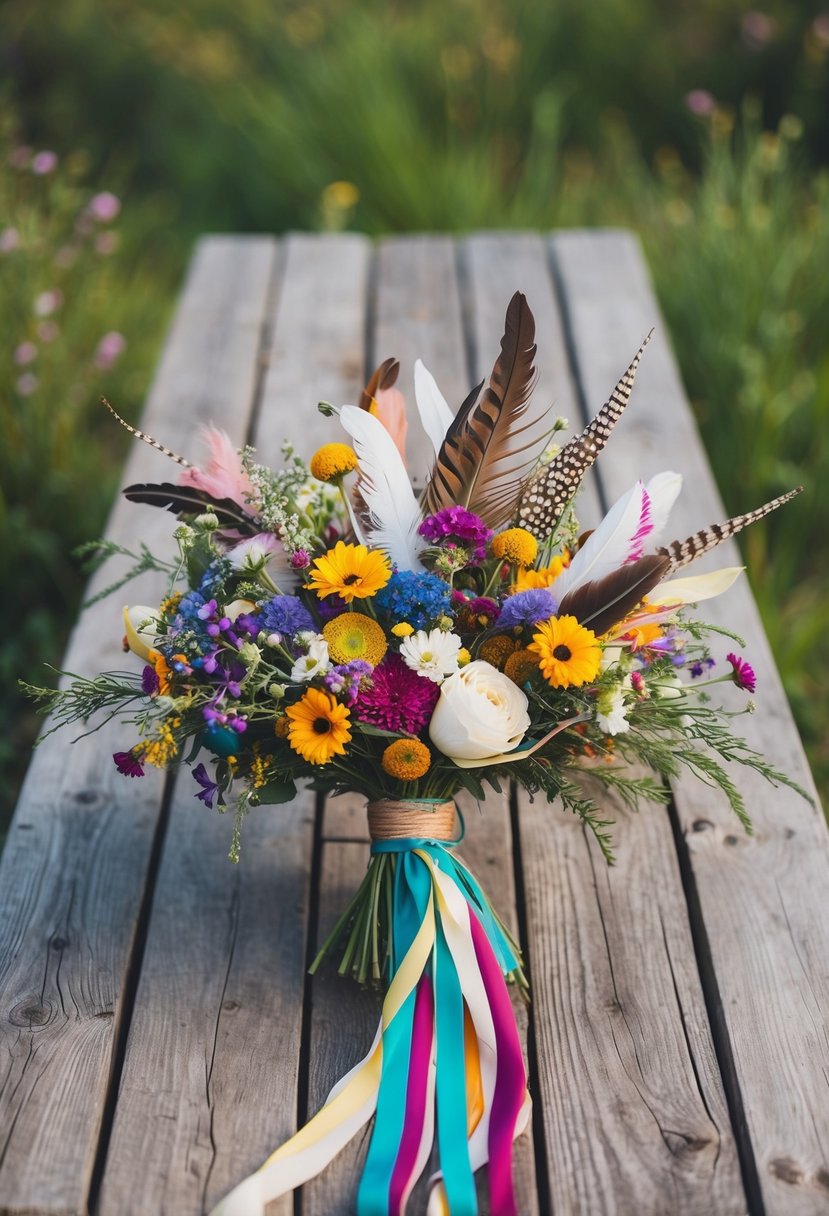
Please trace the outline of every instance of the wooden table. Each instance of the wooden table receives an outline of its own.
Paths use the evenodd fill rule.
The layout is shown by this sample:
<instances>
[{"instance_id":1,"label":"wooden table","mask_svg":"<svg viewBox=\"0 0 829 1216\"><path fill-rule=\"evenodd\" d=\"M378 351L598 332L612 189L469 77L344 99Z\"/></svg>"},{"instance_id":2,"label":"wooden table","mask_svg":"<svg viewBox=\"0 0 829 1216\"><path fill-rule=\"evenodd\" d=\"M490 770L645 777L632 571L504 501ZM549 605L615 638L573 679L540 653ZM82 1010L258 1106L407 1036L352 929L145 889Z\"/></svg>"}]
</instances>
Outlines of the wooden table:
<instances>
[{"instance_id":1,"label":"wooden table","mask_svg":"<svg viewBox=\"0 0 829 1216\"><path fill-rule=\"evenodd\" d=\"M227 862L231 823L193 799L191 780L121 779L108 756L123 745L123 733L111 727L71 747L68 732L50 739L35 756L1 862L0 1213L194 1216L210 1207L317 1107L336 1078L365 1051L378 1016L378 998L328 973L309 980L307 962L367 862L364 817L357 799L323 802L305 793L290 806L260 809L245 823L240 866ZM671 808L611 809L618 864L608 870L576 820L546 802L491 797L481 811L468 806L464 852L525 942L535 997L524 1022L535 1109L532 1129L517 1149L521 1213L803 1216L829 1212L829 948L826 911L829 836L820 810L741 771L757 834L745 837L717 794L690 780L679 781ZM601 460L585 513L625 490L635 477L674 467L688 479L671 531L679 537L724 515L689 410L638 246L625 232L395 237L375 244L358 235L208 238L199 244L144 416L144 428L198 460L197 425L211 419L276 463L286 435L306 457L331 430L315 403L354 401L374 363L397 354L409 398L413 361L420 355L455 404L493 363L507 299L517 287L526 293L538 321L540 393L576 426L604 400L646 331L656 326L627 415ZM762 712L739 722L752 744L811 789L811 777L745 579L710 611L746 636ZM153 601L158 587L145 583L85 611L64 664L75 673L120 666L120 603ZM300 1196L301 1216L350 1213L363 1145L349 1150ZM170 515L120 501L108 534L161 549L169 544ZM136 442L123 481L162 480L170 472L162 457ZM425 446L412 440L409 463L421 481L426 468ZM713 565L739 562L735 551L717 553ZM289 1198L271 1206L274 1214L295 1211Z\"/></svg>"}]
</instances>

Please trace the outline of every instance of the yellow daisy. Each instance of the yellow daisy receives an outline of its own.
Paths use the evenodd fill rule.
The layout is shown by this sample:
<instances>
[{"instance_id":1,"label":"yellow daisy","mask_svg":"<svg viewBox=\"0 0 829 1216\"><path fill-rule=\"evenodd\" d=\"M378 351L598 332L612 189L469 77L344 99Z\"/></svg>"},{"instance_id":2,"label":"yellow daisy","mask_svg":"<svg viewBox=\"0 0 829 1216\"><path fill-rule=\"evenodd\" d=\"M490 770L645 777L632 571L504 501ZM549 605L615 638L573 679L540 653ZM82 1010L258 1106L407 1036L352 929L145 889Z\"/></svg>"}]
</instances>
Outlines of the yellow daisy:
<instances>
[{"instance_id":1,"label":"yellow daisy","mask_svg":"<svg viewBox=\"0 0 829 1216\"><path fill-rule=\"evenodd\" d=\"M310 687L300 701L286 710L290 723L288 734L290 746L311 764L320 765L328 763L334 755L345 755L345 745L351 741L351 732L349 728L350 711L330 694Z\"/></svg>"},{"instance_id":2,"label":"yellow daisy","mask_svg":"<svg viewBox=\"0 0 829 1216\"><path fill-rule=\"evenodd\" d=\"M328 482L333 482L357 468L358 459L353 449L348 445L341 443L329 443L318 449L311 458L309 465L310 471L314 477L321 481Z\"/></svg>"},{"instance_id":3,"label":"yellow daisy","mask_svg":"<svg viewBox=\"0 0 829 1216\"><path fill-rule=\"evenodd\" d=\"M563 687L583 685L593 679L599 671L602 650L594 633L580 625L574 616L554 617L540 624L528 649L539 657L541 670L545 678L552 687Z\"/></svg>"},{"instance_id":4,"label":"yellow daisy","mask_svg":"<svg viewBox=\"0 0 829 1216\"><path fill-rule=\"evenodd\" d=\"M416 780L424 775L431 766L431 754L429 748L416 738L411 739L399 739L390 744L384 751L382 759L382 767L387 774L401 781Z\"/></svg>"},{"instance_id":5,"label":"yellow daisy","mask_svg":"<svg viewBox=\"0 0 829 1216\"><path fill-rule=\"evenodd\" d=\"M359 612L344 612L327 623L323 629L323 635L328 643L330 657L337 663L347 663L356 659L362 660L374 666L379 665L387 650L388 644L383 630L376 621Z\"/></svg>"},{"instance_id":6,"label":"yellow daisy","mask_svg":"<svg viewBox=\"0 0 829 1216\"><path fill-rule=\"evenodd\" d=\"M534 536L524 528L516 527L504 531L495 536L492 541L492 552L496 558L509 561L517 566L525 568L531 566L538 554L538 545Z\"/></svg>"},{"instance_id":7,"label":"yellow daisy","mask_svg":"<svg viewBox=\"0 0 829 1216\"><path fill-rule=\"evenodd\" d=\"M391 576L391 566L387 557L379 550L368 550L365 546L348 544L340 540L336 546L323 556L317 558L311 569L311 581L305 588L315 591L320 599L333 594L340 595L348 604L356 598L364 598L372 596L387 584Z\"/></svg>"}]
</instances>

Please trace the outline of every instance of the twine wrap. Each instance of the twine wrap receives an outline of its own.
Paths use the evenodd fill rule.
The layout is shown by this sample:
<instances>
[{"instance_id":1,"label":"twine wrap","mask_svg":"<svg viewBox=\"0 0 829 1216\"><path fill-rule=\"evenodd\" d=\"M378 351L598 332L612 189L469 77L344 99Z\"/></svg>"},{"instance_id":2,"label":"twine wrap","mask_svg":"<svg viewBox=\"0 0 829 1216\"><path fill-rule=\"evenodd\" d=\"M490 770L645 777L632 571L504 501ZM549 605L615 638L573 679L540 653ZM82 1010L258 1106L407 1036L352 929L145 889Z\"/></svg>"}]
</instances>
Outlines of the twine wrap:
<instances>
[{"instance_id":1,"label":"twine wrap","mask_svg":"<svg viewBox=\"0 0 829 1216\"><path fill-rule=\"evenodd\" d=\"M455 823L456 809L453 801L421 800L401 800L385 799L368 803L367 809L369 832L373 842L410 839L419 839L449 842L455 840Z\"/></svg>"}]
</instances>

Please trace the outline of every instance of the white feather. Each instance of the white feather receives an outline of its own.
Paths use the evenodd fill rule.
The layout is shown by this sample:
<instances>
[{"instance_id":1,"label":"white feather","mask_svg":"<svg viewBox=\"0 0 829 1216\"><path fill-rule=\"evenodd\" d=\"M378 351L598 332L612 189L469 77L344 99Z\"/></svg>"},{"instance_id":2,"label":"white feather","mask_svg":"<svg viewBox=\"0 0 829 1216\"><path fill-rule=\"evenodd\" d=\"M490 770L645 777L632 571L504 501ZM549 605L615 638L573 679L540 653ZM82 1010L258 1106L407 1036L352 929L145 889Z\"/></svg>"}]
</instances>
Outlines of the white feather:
<instances>
[{"instance_id":1,"label":"white feather","mask_svg":"<svg viewBox=\"0 0 829 1216\"><path fill-rule=\"evenodd\" d=\"M600 579L655 548L656 537L667 521L668 514L681 488L681 476L670 472L657 474L646 484L639 481L617 501L556 581L555 589L559 601L568 592L588 582Z\"/></svg>"},{"instance_id":2,"label":"white feather","mask_svg":"<svg viewBox=\"0 0 829 1216\"><path fill-rule=\"evenodd\" d=\"M388 431L376 417L355 406L343 406L340 412L340 421L352 440L359 462L361 477L361 490L371 517L372 527L366 539L370 545L383 549L400 570L419 570L421 566L418 555L424 543L418 534L420 510L400 454Z\"/></svg>"},{"instance_id":3,"label":"white feather","mask_svg":"<svg viewBox=\"0 0 829 1216\"><path fill-rule=\"evenodd\" d=\"M437 456L447 432L453 420L453 415L434 378L419 358L414 366L415 399L421 423Z\"/></svg>"}]
</instances>

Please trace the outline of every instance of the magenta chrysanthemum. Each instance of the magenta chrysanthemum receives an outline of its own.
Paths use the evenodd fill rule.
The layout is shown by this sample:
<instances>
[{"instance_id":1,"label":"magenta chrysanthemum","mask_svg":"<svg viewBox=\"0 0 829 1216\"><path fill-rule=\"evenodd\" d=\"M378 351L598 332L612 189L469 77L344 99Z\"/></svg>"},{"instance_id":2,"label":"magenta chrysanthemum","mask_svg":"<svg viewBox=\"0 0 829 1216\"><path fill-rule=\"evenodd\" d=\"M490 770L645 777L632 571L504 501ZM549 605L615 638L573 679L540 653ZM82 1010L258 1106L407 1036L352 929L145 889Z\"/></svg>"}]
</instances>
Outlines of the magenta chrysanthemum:
<instances>
[{"instance_id":1,"label":"magenta chrysanthemum","mask_svg":"<svg viewBox=\"0 0 829 1216\"><path fill-rule=\"evenodd\" d=\"M372 672L372 686L361 690L353 712L358 719L387 730L415 735L421 731L429 721L440 694L440 687L430 679L425 679L407 666L398 654L390 654Z\"/></svg>"},{"instance_id":2,"label":"magenta chrysanthemum","mask_svg":"<svg viewBox=\"0 0 829 1216\"><path fill-rule=\"evenodd\" d=\"M480 517L462 507L455 506L444 508L423 520L419 528L420 535L435 546L448 541L470 550L474 560L481 561L486 557L486 547L493 534Z\"/></svg>"},{"instance_id":3,"label":"magenta chrysanthemum","mask_svg":"<svg viewBox=\"0 0 829 1216\"><path fill-rule=\"evenodd\" d=\"M726 658L732 667L732 677L735 684L740 688L750 693L754 693L756 688L756 675L750 663L733 653L729 653Z\"/></svg>"}]
</instances>

